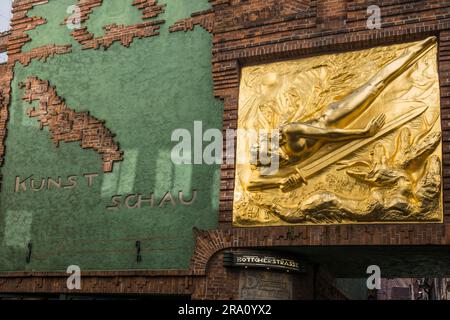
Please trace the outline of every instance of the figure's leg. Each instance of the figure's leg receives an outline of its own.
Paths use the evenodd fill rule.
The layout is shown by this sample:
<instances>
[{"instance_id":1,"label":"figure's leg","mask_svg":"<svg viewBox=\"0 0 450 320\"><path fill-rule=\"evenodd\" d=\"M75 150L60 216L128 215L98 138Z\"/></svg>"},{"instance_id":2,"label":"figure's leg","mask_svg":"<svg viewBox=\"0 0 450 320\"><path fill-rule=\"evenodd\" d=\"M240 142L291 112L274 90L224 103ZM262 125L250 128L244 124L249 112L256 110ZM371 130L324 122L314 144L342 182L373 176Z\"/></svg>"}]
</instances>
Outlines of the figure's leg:
<instances>
[{"instance_id":1,"label":"figure's leg","mask_svg":"<svg viewBox=\"0 0 450 320\"><path fill-rule=\"evenodd\" d=\"M327 126L334 125L351 115L351 119L348 118L345 125L349 123L363 112L367 107L371 105L374 101L386 87L390 83L397 78L413 65L423 54L434 46L436 42L436 37L431 37L411 47L400 57L385 66L372 77L368 82L340 101L330 104L321 120Z\"/></svg>"}]
</instances>

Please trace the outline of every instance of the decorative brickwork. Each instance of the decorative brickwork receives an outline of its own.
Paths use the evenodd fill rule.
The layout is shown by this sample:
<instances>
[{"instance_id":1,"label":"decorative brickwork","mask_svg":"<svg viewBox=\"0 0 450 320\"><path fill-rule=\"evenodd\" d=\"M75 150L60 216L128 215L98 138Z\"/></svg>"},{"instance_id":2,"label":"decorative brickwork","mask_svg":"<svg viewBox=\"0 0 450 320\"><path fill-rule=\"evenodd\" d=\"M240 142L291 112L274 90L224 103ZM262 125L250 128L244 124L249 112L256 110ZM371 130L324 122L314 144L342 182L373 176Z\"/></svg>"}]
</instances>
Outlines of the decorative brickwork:
<instances>
[{"instance_id":1,"label":"decorative brickwork","mask_svg":"<svg viewBox=\"0 0 450 320\"><path fill-rule=\"evenodd\" d=\"M109 48L114 42L119 41L123 46L128 47L132 42L134 38L141 38L155 36L160 34L156 31L160 29L156 22L148 22L131 26L111 24L104 27L105 32L105 36L96 38L95 39L93 34L88 32L87 27L76 30L72 33L75 39L83 45L83 49L99 49L101 46L105 49Z\"/></svg>"},{"instance_id":2,"label":"decorative brickwork","mask_svg":"<svg viewBox=\"0 0 450 320\"><path fill-rule=\"evenodd\" d=\"M50 45L43 47L34 49L29 52L22 53L22 48L27 42L31 41L31 37L25 32L32 30L41 25L48 22L42 17L28 17L28 12L36 6L48 3L48 0L18 0L14 2L13 15L11 22L11 29L10 34L8 37L8 59L10 63L18 61L25 65L29 64L30 60L34 58L45 60L49 57L58 54L63 54L71 52L71 45L65 45L61 46L55 45Z\"/></svg>"},{"instance_id":3,"label":"decorative brickwork","mask_svg":"<svg viewBox=\"0 0 450 320\"><path fill-rule=\"evenodd\" d=\"M156 20L128 26L113 24L102 27L105 31L105 35L100 37L95 37L94 33L90 33L87 27L83 27L75 30L70 34L83 46L83 49L98 49L102 47L105 49L109 48L114 42L119 41L123 46L128 47L135 38L139 38L150 37L159 35L160 25L164 23L164 20ZM164 5L158 5L156 0L136 0L131 4L143 12L143 19L155 18L164 12ZM81 15L80 21L83 22L87 21L94 8L102 5L102 0L79 0L76 5L80 7Z\"/></svg>"},{"instance_id":4,"label":"decorative brickwork","mask_svg":"<svg viewBox=\"0 0 450 320\"><path fill-rule=\"evenodd\" d=\"M7 50L7 46L9 39L9 37L11 33L10 31L0 32L0 53L6 52Z\"/></svg>"},{"instance_id":5,"label":"decorative brickwork","mask_svg":"<svg viewBox=\"0 0 450 320\"><path fill-rule=\"evenodd\" d=\"M160 294L173 295L190 295L193 289L193 281L188 272L176 270L175 271L159 272L142 272L137 271L121 272L95 272L83 273L82 287L86 293L95 294L121 293L122 294L146 294L149 292L157 292ZM75 293L67 288L67 273L31 273L26 276L20 273L11 273L6 277L0 277L0 292L32 292L36 293L53 292Z\"/></svg>"},{"instance_id":6,"label":"decorative brickwork","mask_svg":"<svg viewBox=\"0 0 450 320\"><path fill-rule=\"evenodd\" d=\"M80 10L80 23L83 23L87 21L89 17L89 15L93 12L94 8L101 6L103 2L103 0L80 0L75 4ZM67 18L64 22L64 26L66 24Z\"/></svg>"},{"instance_id":7,"label":"decorative brickwork","mask_svg":"<svg viewBox=\"0 0 450 320\"><path fill-rule=\"evenodd\" d=\"M189 31L193 30L194 26L198 25L204 28L208 32L212 33L214 24L214 12L211 8L210 10L208 10L192 14L190 18L180 20L170 27L169 30L171 32L185 31Z\"/></svg>"},{"instance_id":8,"label":"decorative brickwork","mask_svg":"<svg viewBox=\"0 0 450 320\"><path fill-rule=\"evenodd\" d=\"M123 160L123 153L119 150L119 146L113 139L113 135L108 128L105 127L104 122L97 119L89 114L89 112L77 112L71 109L67 106L62 98L58 96L55 87L51 87L48 81L41 80L35 77L29 77L25 83L21 83L20 87L25 89L25 93L22 99L30 103L37 101L40 103L38 108L31 108L27 110L27 114L31 117L37 117L41 128L48 126L51 134L51 138L57 147L60 142L71 142L80 141L82 149L91 148L102 155L103 165L103 171L108 172L112 171L114 162Z\"/></svg>"},{"instance_id":9,"label":"decorative brickwork","mask_svg":"<svg viewBox=\"0 0 450 320\"><path fill-rule=\"evenodd\" d=\"M311 0L271 0L265 1L263 5L259 0L251 0L249 1L236 1L233 7L233 14L228 17L233 19L236 24L243 24L247 27L254 27L265 23L269 20L277 19L293 19L304 16L311 6ZM190 18L181 19L169 28L170 32L185 31L193 30L194 26L199 25L209 32L213 32L214 28L214 23L218 24L219 29L222 21L215 19L215 10L213 8L201 12L193 13ZM209 0L213 5L222 7L226 4L230 4L230 1L226 1ZM258 6L258 11L254 10L255 6Z\"/></svg>"},{"instance_id":10,"label":"decorative brickwork","mask_svg":"<svg viewBox=\"0 0 450 320\"><path fill-rule=\"evenodd\" d=\"M142 19L147 19L154 18L163 13L165 5L161 5L157 4L158 0L134 0L132 4L132 5L137 7L140 11L141 9L143 14Z\"/></svg>"},{"instance_id":11,"label":"decorative brickwork","mask_svg":"<svg viewBox=\"0 0 450 320\"><path fill-rule=\"evenodd\" d=\"M30 63L32 59L34 59L45 62L50 57L60 54L65 54L71 52L71 45L60 46L56 45L48 45L33 49L27 52L20 54L16 58L21 64L26 66Z\"/></svg>"},{"instance_id":12,"label":"decorative brickwork","mask_svg":"<svg viewBox=\"0 0 450 320\"><path fill-rule=\"evenodd\" d=\"M7 123L9 116L9 108L11 89L11 82L13 78L13 63L5 63L0 65L0 98L1 96L0 105L0 165L3 165L6 148L5 143L7 131Z\"/></svg>"}]
</instances>

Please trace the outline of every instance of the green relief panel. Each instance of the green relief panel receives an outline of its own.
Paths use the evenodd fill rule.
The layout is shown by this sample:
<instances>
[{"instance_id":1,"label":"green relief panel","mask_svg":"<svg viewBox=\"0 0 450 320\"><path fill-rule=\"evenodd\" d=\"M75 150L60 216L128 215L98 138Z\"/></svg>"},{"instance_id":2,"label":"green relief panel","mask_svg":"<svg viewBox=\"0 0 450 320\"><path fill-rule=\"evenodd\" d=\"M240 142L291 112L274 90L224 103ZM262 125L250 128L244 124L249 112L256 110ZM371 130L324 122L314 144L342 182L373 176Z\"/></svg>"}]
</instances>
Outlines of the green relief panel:
<instances>
[{"instance_id":1,"label":"green relief panel","mask_svg":"<svg viewBox=\"0 0 450 320\"><path fill-rule=\"evenodd\" d=\"M128 49L115 42L108 50L83 50L59 24L65 15L66 7L75 1L51 0L48 4L35 8L33 13L40 11L54 28L40 26L33 35L33 41L45 46L47 39L58 39L58 44L74 43L73 53L52 57L45 63L34 61L27 67L15 65L5 164L2 168L3 180L0 198L0 271L61 271L72 265L78 265L84 270L171 269L187 269L195 244L192 228L215 228L217 223L220 179L219 165L174 165L169 154L176 143L171 141L172 132L178 128L185 128L194 133L194 121L202 121L204 130L222 127L222 102L213 97L211 70L211 35L198 26L191 32L168 33L168 27L176 20L187 17L193 12L208 9L208 0L189 1L177 0L167 1L166 13L159 18L168 20L162 27L160 36L135 40ZM114 164L113 172L103 174L100 154L90 149L81 149L79 142L63 143L58 147L53 146L47 126L40 131L37 118L29 118L25 111L31 106L21 99L24 91L17 85L30 76L36 76L51 83L70 108L78 112L89 111L92 116L105 121L105 126L111 130L124 153L124 161ZM155 208L143 204L143 208L129 209L124 206L125 196L137 194L147 197L154 192ZM68 177L76 181L76 186L69 188L48 187L48 178L56 180L60 177L63 184L69 184ZM190 206L182 205L178 199L180 190L188 201L194 191L198 192L195 200ZM112 196L120 196L122 207L118 210L106 210L112 203ZM176 204L167 203L158 208L159 201L167 192L171 193ZM100 6L90 16L104 23L110 18L99 15L104 12ZM141 241L142 262L136 262L136 240ZM136 18L130 1L130 18L120 14L121 23ZM35 192L30 190L31 178L37 189L43 180L46 188ZM27 190L17 189L16 178L24 179ZM28 243L32 243L31 260L26 262ZM39 28L47 28L45 36L37 32ZM109 5L116 6L127 1L114 1ZM87 184L92 174L92 185Z\"/></svg>"}]
</instances>

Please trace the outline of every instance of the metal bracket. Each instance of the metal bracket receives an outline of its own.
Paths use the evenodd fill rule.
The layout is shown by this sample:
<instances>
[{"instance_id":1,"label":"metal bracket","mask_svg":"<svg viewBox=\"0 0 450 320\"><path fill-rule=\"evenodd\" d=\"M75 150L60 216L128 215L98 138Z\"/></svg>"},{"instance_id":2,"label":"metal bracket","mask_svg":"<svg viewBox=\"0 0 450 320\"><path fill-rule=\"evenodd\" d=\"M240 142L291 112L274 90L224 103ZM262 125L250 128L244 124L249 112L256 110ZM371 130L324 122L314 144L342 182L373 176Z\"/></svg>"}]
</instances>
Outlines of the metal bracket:
<instances>
[{"instance_id":1,"label":"metal bracket","mask_svg":"<svg viewBox=\"0 0 450 320\"><path fill-rule=\"evenodd\" d=\"M142 261L141 250L141 241L137 240L135 245L136 249L136 262L139 263Z\"/></svg>"},{"instance_id":2,"label":"metal bracket","mask_svg":"<svg viewBox=\"0 0 450 320\"><path fill-rule=\"evenodd\" d=\"M26 259L26 263L29 264L31 260L32 252L32 243L31 240L28 244L28 251Z\"/></svg>"}]
</instances>

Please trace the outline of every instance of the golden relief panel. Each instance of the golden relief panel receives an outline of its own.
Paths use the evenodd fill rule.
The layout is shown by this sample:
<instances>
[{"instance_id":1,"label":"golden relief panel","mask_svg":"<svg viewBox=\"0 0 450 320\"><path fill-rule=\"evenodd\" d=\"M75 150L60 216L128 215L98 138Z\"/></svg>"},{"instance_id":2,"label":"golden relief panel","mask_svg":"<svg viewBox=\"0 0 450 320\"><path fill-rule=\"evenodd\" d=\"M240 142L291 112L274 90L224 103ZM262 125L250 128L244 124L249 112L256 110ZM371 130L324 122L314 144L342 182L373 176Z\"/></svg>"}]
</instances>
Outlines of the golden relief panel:
<instances>
[{"instance_id":1,"label":"golden relief panel","mask_svg":"<svg viewBox=\"0 0 450 320\"><path fill-rule=\"evenodd\" d=\"M440 98L437 59L437 41L434 36L418 42L388 46L353 52L327 55L243 68L240 87L236 178L233 215L234 226L268 226L302 224L400 223L421 222L442 222L442 212Z\"/></svg>"}]
</instances>

